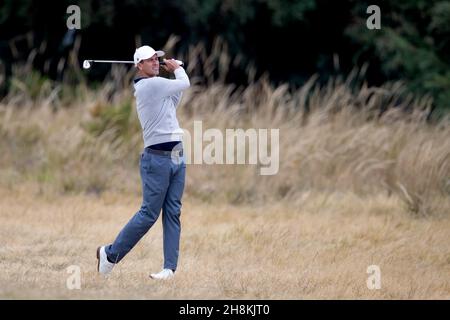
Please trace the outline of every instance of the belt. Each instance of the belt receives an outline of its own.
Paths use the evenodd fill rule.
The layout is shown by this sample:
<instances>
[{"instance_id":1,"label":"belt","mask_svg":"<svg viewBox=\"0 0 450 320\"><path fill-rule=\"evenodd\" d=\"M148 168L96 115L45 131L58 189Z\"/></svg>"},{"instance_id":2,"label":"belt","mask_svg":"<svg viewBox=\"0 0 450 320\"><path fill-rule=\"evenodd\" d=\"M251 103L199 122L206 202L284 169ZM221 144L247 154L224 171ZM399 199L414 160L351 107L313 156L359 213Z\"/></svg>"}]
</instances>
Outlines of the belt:
<instances>
[{"instance_id":1,"label":"belt","mask_svg":"<svg viewBox=\"0 0 450 320\"><path fill-rule=\"evenodd\" d=\"M179 156L179 157L183 156L183 149L178 149L170 151L163 150L159 150L151 149L150 147L146 147L144 152L160 155L172 157L170 156Z\"/></svg>"}]
</instances>

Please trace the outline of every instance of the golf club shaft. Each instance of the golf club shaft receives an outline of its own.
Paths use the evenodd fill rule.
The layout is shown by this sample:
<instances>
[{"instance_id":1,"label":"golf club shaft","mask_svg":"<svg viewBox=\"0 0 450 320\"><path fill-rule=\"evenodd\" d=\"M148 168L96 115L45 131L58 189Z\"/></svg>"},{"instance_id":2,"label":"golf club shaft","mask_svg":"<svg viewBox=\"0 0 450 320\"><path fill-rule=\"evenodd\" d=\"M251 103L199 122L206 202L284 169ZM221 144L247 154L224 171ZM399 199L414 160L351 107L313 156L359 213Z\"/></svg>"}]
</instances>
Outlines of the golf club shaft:
<instances>
[{"instance_id":1,"label":"golf club shaft","mask_svg":"<svg viewBox=\"0 0 450 320\"><path fill-rule=\"evenodd\" d=\"M88 61L90 63L119 63L130 64L134 64L134 61L126 61L108 60L85 60ZM165 63L164 61L160 61L160 65L165 65ZM179 64L182 66L185 64L179 60ZM176 61L178 61L177 59Z\"/></svg>"},{"instance_id":2,"label":"golf club shaft","mask_svg":"<svg viewBox=\"0 0 450 320\"><path fill-rule=\"evenodd\" d=\"M125 61L109 60L85 60L91 63L119 63L134 64L134 62L132 61Z\"/></svg>"}]
</instances>

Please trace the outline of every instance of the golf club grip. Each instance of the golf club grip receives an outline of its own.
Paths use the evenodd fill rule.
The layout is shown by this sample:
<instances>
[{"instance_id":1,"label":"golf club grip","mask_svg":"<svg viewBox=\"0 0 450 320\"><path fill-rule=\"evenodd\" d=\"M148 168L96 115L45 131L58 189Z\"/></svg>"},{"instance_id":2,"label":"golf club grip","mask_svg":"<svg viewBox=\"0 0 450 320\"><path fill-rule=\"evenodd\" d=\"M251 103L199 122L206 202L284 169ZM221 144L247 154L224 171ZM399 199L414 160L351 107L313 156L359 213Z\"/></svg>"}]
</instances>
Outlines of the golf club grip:
<instances>
[{"instance_id":1,"label":"golf club grip","mask_svg":"<svg viewBox=\"0 0 450 320\"><path fill-rule=\"evenodd\" d=\"M174 60L179 64L177 65L184 66L184 63L183 62L179 60ZM165 65L167 64L163 61L160 61L160 65Z\"/></svg>"}]
</instances>

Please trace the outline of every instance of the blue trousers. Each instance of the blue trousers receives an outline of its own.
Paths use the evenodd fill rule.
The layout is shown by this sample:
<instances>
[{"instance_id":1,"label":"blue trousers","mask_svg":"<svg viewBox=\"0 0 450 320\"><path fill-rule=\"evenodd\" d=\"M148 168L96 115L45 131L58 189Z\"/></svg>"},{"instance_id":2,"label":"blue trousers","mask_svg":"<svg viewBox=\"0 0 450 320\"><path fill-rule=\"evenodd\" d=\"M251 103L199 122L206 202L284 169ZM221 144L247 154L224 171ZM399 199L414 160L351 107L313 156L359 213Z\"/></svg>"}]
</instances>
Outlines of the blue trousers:
<instances>
[{"instance_id":1,"label":"blue trousers","mask_svg":"<svg viewBox=\"0 0 450 320\"><path fill-rule=\"evenodd\" d=\"M114 242L110 245L106 246L105 250L108 258L111 262L118 263L136 244L148 231L157 220L162 208L164 268L176 270L178 261L181 226L180 222L181 202L184 188L186 167L184 156L174 155L163 155L150 152L146 150L141 154L140 165L140 171L142 183L143 197L143 201L141 207L119 233Z\"/></svg>"}]
</instances>

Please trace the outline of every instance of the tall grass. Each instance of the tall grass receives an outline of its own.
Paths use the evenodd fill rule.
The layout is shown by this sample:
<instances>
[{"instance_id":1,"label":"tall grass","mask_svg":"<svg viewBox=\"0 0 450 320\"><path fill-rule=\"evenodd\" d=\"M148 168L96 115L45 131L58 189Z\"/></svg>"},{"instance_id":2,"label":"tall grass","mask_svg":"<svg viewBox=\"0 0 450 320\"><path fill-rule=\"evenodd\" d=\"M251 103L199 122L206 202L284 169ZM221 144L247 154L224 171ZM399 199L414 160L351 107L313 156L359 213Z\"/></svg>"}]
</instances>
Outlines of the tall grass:
<instances>
[{"instance_id":1,"label":"tall grass","mask_svg":"<svg viewBox=\"0 0 450 320\"><path fill-rule=\"evenodd\" d=\"M186 196L196 197L206 202L261 203L284 201L293 206L299 206L315 191L343 194L351 191L362 197L378 193L399 197L404 201L405 209L417 216L428 215L448 215L450 211L450 122L448 117L431 124L426 121L432 101L427 98L416 98L407 94L401 82L388 83L380 87L369 87L364 81L365 69L355 70L345 78L333 78L325 85L320 85L316 76L294 91L286 84L274 87L266 76L255 80L253 70L248 68L250 84L246 88L224 83L227 67L234 62L225 53L224 44L217 41L210 55L206 55L201 46L194 47L182 58L188 61L188 71L192 75L191 88L185 92L178 114L180 125L192 133L194 121L203 120L203 129L216 128L223 130L227 128L274 128L280 130L280 168L277 175L261 177L258 165L188 165ZM0 104L0 185L13 189L25 187L40 193L100 193L106 190L139 193L138 155L142 147L141 133L135 110L131 81L134 71L115 66L103 84L93 90L84 79L75 85L59 84L31 73L26 66L16 66L11 93ZM196 68L199 64L203 68L203 77ZM177 41L172 39L167 50Z\"/></svg>"}]
</instances>

